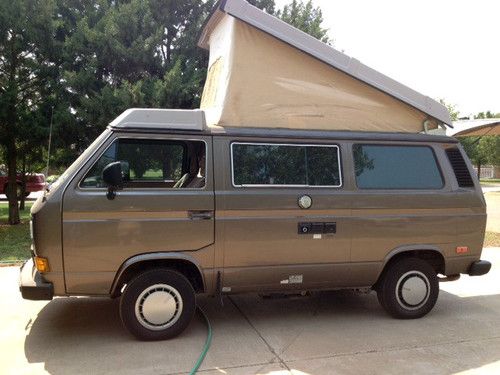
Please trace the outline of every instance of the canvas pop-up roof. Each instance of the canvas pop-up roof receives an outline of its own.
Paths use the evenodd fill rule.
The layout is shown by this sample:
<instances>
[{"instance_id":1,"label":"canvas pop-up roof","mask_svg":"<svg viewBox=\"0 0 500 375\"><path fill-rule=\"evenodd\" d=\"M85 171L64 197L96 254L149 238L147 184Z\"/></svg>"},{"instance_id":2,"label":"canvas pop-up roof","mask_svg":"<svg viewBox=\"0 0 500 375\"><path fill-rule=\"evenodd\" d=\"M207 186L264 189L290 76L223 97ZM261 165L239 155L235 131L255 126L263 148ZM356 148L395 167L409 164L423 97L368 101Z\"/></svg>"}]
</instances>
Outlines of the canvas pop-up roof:
<instances>
[{"instance_id":1,"label":"canvas pop-up roof","mask_svg":"<svg viewBox=\"0 0 500 375\"><path fill-rule=\"evenodd\" d=\"M452 125L448 110L441 104L389 78L295 28L249 4L244 0L226 0L218 3L203 30L198 45L210 51L208 74L203 93L201 107L205 111L207 126L232 126L308 129L408 132L416 133L436 128L439 124Z\"/></svg>"}]
</instances>

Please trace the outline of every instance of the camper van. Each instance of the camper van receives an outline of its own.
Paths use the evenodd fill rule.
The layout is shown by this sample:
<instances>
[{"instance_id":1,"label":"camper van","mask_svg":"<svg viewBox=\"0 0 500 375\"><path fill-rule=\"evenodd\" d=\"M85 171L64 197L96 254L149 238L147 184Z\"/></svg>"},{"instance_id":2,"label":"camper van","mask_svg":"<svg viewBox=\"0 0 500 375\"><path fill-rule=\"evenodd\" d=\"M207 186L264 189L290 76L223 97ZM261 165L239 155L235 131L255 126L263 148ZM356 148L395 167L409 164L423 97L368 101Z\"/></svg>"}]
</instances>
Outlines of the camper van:
<instances>
[{"instance_id":1,"label":"camper van","mask_svg":"<svg viewBox=\"0 0 500 375\"><path fill-rule=\"evenodd\" d=\"M139 339L154 340L175 337L185 329L194 315L197 295L221 296L234 293L289 293L320 290L351 289L375 290L382 307L395 318L417 319L429 313L438 299L440 281L456 280L461 274L476 276L487 274L492 264L481 259L486 219L485 199L463 147L452 137L428 134L431 129L451 123L445 107L372 70L240 0L219 2L201 35L200 46L210 49L210 65L201 110L129 109L119 116L35 203L31 210L32 257L21 268L20 289L25 299L49 300L56 296L105 296L120 299L120 316L126 328ZM266 70L254 64L254 75L245 74L246 43L266 62Z\"/></svg>"}]
</instances>

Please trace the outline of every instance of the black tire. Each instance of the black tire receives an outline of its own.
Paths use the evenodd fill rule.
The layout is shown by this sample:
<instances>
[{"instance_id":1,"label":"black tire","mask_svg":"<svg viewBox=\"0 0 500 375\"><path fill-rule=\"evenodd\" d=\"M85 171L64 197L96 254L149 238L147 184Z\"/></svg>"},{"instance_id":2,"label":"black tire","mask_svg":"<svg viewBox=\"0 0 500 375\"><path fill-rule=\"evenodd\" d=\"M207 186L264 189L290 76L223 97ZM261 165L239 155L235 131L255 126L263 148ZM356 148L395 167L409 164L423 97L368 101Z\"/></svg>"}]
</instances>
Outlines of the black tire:
<instances>
[{"instance_id":1,"label":"black tire","mask_svg":"<svg viewBox=\"0 0 500 375\"><path fill-rule=\"evenodd\" d=\"M381 287L379 287L376 289L377 293L377 298L379 303L382 307L383 309L387 311L387 308L384 300L383 293L381 291Z\"/></svg>"},{"instance_id":2,"label":"black tire","mask_svg":"<svg viewBox=\"0 0 500 375\"><path fill-rule=\"evenodd\" d=\"M121 297L120 304L120 317L125 327L138 339L148 341L170 339L182 333L191 321L195 312L196 302L194 289L185 276L175 271L166 269L157 269L142 273L128 283ZM162 309L161 314L158 313L158 303L162 303ZM154 306L153 310L147 307Z\"/></svg>"},{"instance_id":3,"label":"black tire","mask_svg":"<svg viewBox=\"0 0 500 375\"><path fill-rule=\"evenodd\" d=\"M16 185L16 199L19 201L21 198L22 190L22 184L18 183ZM8 185L7 183L4 187L4 191L7 198L8 199L10 199L10 192L8 192Z\"/></svg>"},{"instance_id":4,"label":"black tire","mask_svg":"<svg viewBox=\"0 0 500 375\"><path fill-rule=\"evenodd\" d=\"M382 278L378 286L377 293L379 302L384 309L392 316L399 319L414 319L422 317L431 311L437 300L439 293L439 283L436 272L431 265L422 259L414 258L404 258L389 265Z\"/></svg>"}]
</instances>

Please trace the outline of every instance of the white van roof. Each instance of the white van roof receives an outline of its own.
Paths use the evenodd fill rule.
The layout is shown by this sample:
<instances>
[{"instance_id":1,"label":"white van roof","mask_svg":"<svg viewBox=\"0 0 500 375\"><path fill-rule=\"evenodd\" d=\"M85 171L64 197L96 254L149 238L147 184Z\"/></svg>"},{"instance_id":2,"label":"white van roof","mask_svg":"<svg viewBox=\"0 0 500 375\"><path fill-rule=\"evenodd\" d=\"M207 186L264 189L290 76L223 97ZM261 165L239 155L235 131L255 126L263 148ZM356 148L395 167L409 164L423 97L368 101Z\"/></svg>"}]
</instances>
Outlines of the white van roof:
<instances>
[{"instance_id":1,"label":"white van roof","mask_svg":"<svg viewBox=\"0 0 500 375\"><path fill-rule=\"evenodd\" d=\"M227 15L277 39L283 43L307 54L356 80L361 82L419 111L412 112L408 109L405 115L402 109L400 121L406 117L416 120L418 115L419 126L414 125L401 128L390 123L384 128L385 117L378 117L379 122L374 129L362 128L358 129L352 128L347 130L364 130L416 132L426 130L425 118L431 119L434 128L439 124L445 124L452 127L452 122L447 108L436 101L400 83L369 67L328 45L251 5L244 0L223 0L218 2L206 23L197 45L205 49L210 49L210 66L204 93L206 97L206 91L219 91L229 86L227 77L232 77L230 72L226 77L221 77L219 86L215 89L206 87L210 82L217 79L210 76L220 73L221 67L212 67L216 63L211 44L219 43L226 33L232 30L235 34L234 38L226 43L231 47L216 47L220 49L228 48L233 50L225 53L232 60L237 53L249 53L248 48L266 48L264 37L249 39L249 31L242 30L238 39L236 26L228 24L223 26L226 31L217 30L224 22ZM226 124L222 121L211 123L209 107L231 106L230 94L237 97L241 101L240 95L246 87L239 80L240 90L229 87L226 97L213 105L204 105L202 100L202 109L207 110L207 125L238 126L238 124ZM351 113L344 113L339 102L337 113L326 113L332 119L345 117L344 123L339 125L343 130L347 124L357 117ZM253 126L241 114L241 108L232 106L227 112L232 114L229 122L240 120L247 122L247 126ZM366 93L368 89L355 88L357 96L363 89L365 97L371 99L378 95L379 103L384 100L380 94ZM401 109L396 102L386 101L382 105L396 107L396 112ZM334 76L324 87L331 86L340 76ZM232 70L241 69L241 63L232 65ZM358 113L363 111L362 102L357 109ZM268 46L267 54L274 54L273 50ZM345 87L354 87L355 83L346 83ZM309 85L310 93L318 86ZM370 118L377 118L378 113L374 111ZM305 73L308 64L301 63ZM297 59L292 59L290 64L298 64ZM314 107L314 98L311 96L311 108ZM261 92L272 90L272 88L262 88ZM332 96L334 104L337 97ZM237 73L233 71L233 76L243 72ZM260 64L252 60L252 64ZM261 94L257 91L255 97ZM288 80L285 84L292 84ZM259 107L253 110L260 111ZM276 107L275 103L270 103Z\"/></svg>"},{"instance_id":2,"label":"white van roof","mask_svg":"<svg viewBox=\"0 0 500 375\"><path fill-rule=\"evenodd\" d=\"M154 129L193 130L202 131L205 127L205 119L203 111L199 110L167 109L135 108L130 108L125 111L110 123L110 127L125 129Z\"/></svg>"}]
</instances>

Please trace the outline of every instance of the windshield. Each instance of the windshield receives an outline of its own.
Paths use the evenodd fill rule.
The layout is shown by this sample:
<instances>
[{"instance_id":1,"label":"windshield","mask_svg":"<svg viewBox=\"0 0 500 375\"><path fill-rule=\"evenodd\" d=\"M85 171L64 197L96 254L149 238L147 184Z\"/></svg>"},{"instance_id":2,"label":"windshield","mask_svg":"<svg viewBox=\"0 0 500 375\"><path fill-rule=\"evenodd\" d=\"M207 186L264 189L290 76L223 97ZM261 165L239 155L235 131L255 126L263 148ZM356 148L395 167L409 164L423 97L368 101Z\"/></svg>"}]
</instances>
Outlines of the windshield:
<instances>
[{"instance_id":1,"label":"windshield","mask_svg":"<svg viewBox=\"0 0 500 375\"><path fill-rule=\"evenodd\" d=\"M110 129L106 129L83 153L79 156L53 184L51 184L48 190L53 191L57 190L63 183L77 171L82 162L90 157L90 156L100 144L105 141L111 133Z\"/></svg>"}]
</instances>

